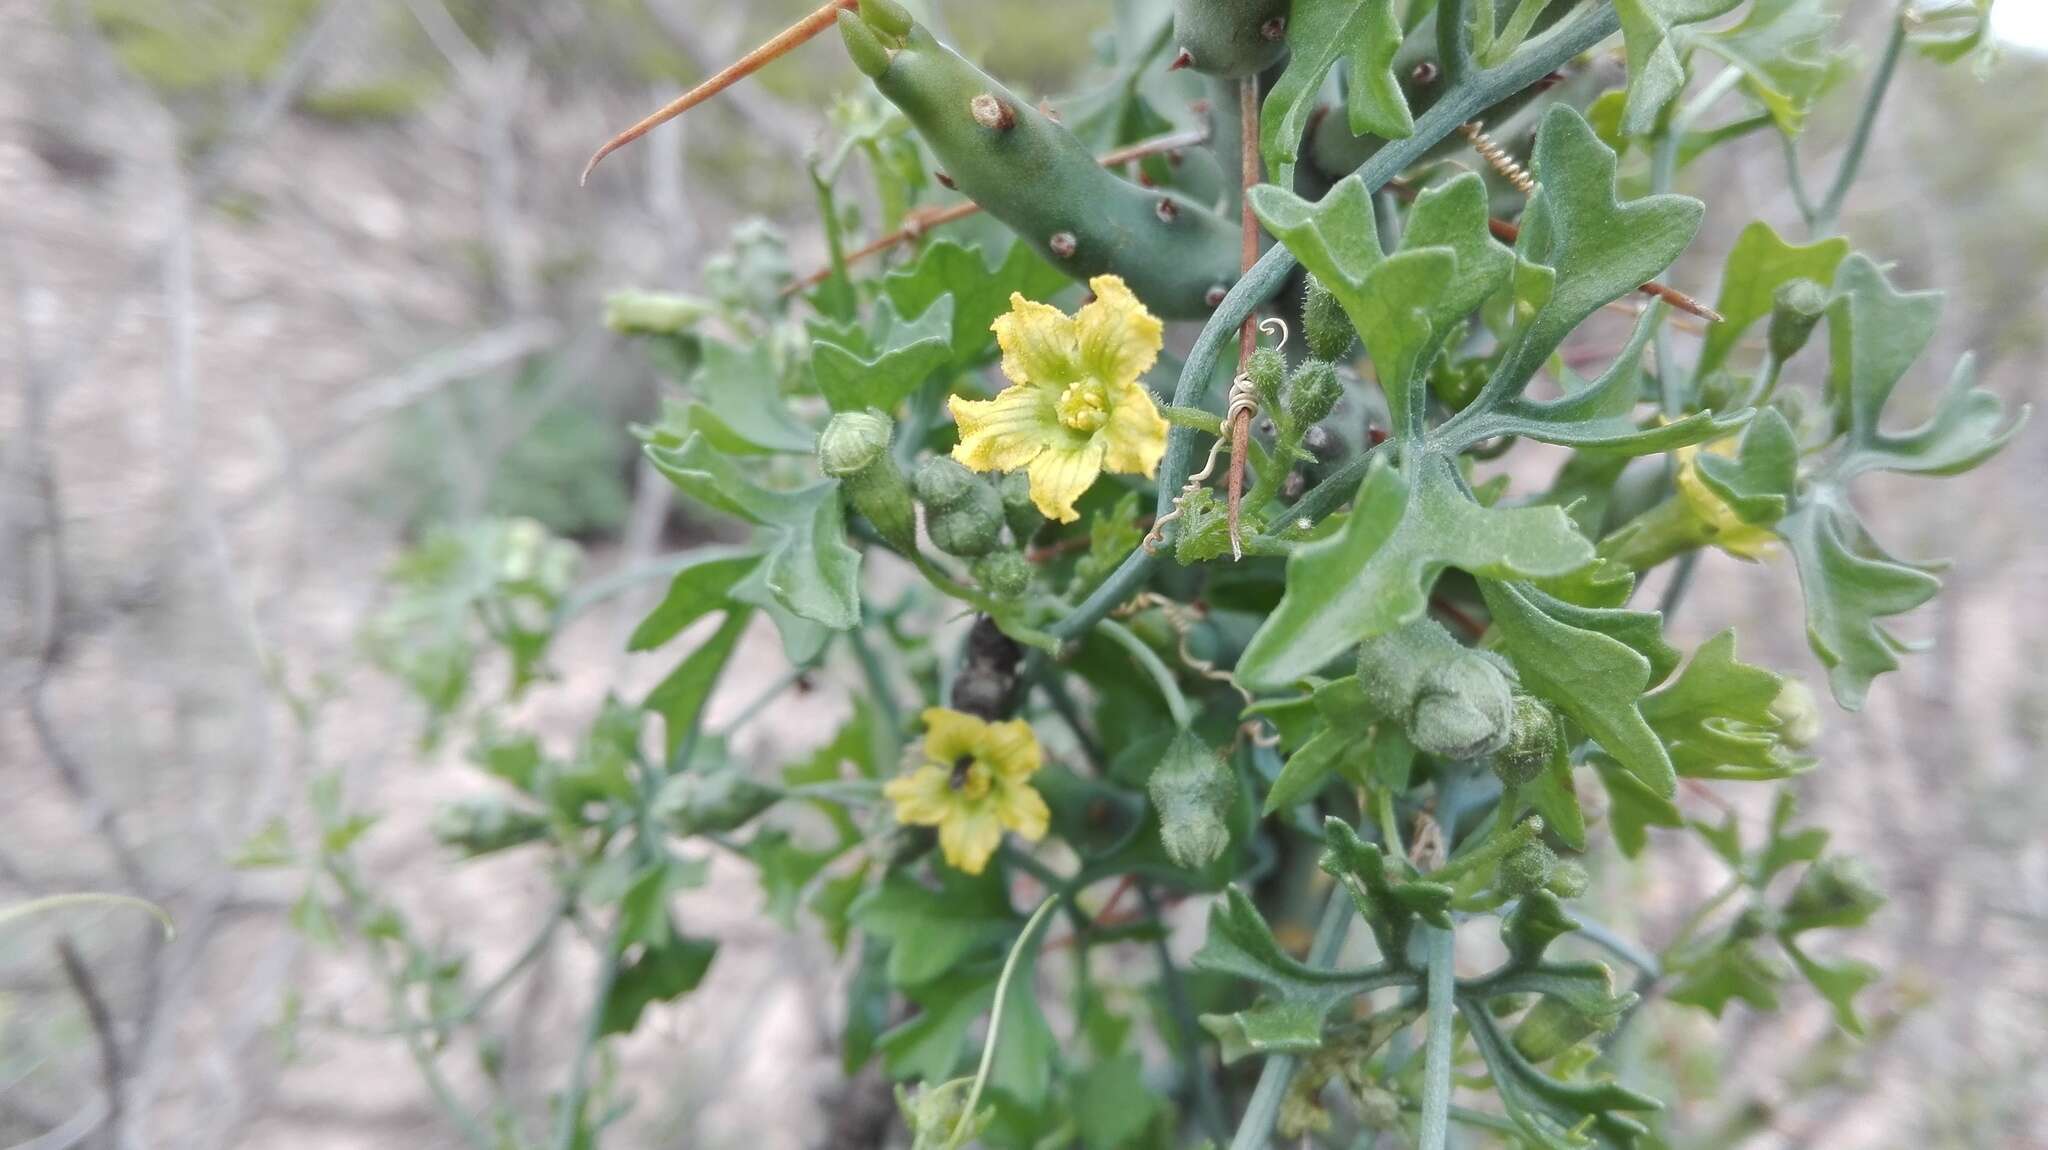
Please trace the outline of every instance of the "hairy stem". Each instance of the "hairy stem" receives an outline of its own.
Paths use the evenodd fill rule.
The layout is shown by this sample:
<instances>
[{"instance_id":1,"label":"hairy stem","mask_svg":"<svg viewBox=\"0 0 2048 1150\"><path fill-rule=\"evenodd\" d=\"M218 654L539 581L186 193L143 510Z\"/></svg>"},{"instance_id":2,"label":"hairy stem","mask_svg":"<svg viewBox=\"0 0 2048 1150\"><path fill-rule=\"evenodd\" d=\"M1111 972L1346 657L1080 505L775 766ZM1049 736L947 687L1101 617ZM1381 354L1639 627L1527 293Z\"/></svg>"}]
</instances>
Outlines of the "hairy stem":
<instances>
[{"instance_id":1,"label":"hairy stem","mask_svg":"<svg viewBox=\"0 0 2048 1150\"><path fill-rule=\"evenodd\" d=\"M1907 5L1901 4L1894 15L1888 37L1849 143L1833 181L1810 224L1813 236L1819 238L1833 233L1848 192L1859 173L1879 111L1896 72L1908 30Z\"/></svg>"},{"instance_id":2,"label":"hairy stem","mask_svg":"<svg viewBox=\"0 0 2048 1150\"><path fill-rule=\"evenodd\" d=\"M1263 1067L1252 1097L1230 1144L1230 1150L1267 1150L1272 1129L1297 1063L1296 1056L1289 1054L1270 1055ZM1332 889L1306 960L1308 966L1320 968L1332 966L1346 939L1353 907L1347 891L1340 885Z\"/></svg>"},{"instance_id":3,"label":"hairy stem","mask_svg":"<svg viewBox=\"0 0 2048 1150\"><path fill-rule=\"evenodd\" d=\"M1036 909L1013 944L1000 973L991 1010L990 1021L979 1065L965 1106L948 1144L949 1148L963 1145L973 1126L973 1117L984 1089L992 1071L1006 1003L1018 967L1050 913L1064 897L1064 890L1055 890Z\"/></svg>"},{"instance_id":4,"label":"hairy stem","mask_svg":"<svg viewBox=\"0 0 2048 1150\"><path fill-rule=\"evenodd\" d=\"M1100 625L1101 632L1127 651L1146 673L1150 676L1178 727L1186 729L1193 725L1194 713L1171 670L1153 649L1121 623L1106 619Z\"/></svg>"},{"instance_id":5,"label":"hairy stem","mask_svg":"<svg viewBox=\"0 0 2048 1150\"><path fill-rule=\"evenodd\" d=\"M1421 1150L1443 1150L1447 1143L1452 1071L1455 972L1454 967L1455 932L1424 926L1423 935L1428 964L1427 991L1428 1022L1418 1144Z\"/></svg>"}]
</instances>

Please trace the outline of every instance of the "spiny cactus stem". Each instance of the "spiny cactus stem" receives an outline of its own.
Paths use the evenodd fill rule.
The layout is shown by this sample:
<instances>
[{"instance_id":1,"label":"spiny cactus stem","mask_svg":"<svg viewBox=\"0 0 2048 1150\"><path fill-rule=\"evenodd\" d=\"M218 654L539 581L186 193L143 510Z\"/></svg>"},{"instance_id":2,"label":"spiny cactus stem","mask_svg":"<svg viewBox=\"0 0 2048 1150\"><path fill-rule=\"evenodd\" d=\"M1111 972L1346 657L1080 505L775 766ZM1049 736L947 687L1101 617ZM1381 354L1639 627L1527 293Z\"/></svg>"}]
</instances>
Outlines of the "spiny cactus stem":
<instances>
[{"instance_id":1,"label":"spiny cactus stem","mask_svg":"<svg viewBox=\"0 0 2048 1150\"><path fill-rule=\"evenodd\" d=\"M579 184L584 183L597 165L611 153L642 137L650 131L718 94L736 82L811 39L834 25L839 11L858 9L858 0L830 0L819 8L670 103L609 140L596 151L581 174Z\"/></svg>"},{"instance_id":2,"label":"spiny cactus stem","mask_svg":"<svg viewBox=\"0 0 2048 1150\"><path fill-rule=\"evenodd\" d=\"M914 241L932 228L971 216L982 210L979 204L969 201L940 208L922 209L911 213L900 228L846 254L845 259L849 264L878 255L904 243ZM1097 159L1103 167L1116 167L1155 155L1170 154L1206 144L1210 137L1209 129L1202 127L1162 135L1128 145L1103 154ZM827 266L785 286L780 293L786 297L814 288L830 277L832 269Z\"/></svg>"}]
</instances>

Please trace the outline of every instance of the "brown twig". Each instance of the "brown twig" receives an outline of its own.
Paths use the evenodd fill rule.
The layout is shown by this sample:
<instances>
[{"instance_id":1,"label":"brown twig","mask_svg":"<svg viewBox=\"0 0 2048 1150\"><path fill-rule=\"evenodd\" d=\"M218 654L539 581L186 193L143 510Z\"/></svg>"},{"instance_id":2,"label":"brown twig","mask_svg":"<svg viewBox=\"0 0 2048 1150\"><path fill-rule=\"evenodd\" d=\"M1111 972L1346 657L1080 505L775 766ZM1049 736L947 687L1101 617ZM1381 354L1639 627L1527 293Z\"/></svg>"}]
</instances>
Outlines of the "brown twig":
<instances>
[{"instance_id":1,"label":"brown twig","mask_svg":"<svg viewBox=\"0 0 2048 1150\"><path fill-rule=\"evenodd\" d=\"M105 1145L121 1146L124 1103L125 1063L111 1013L88 966L68 936L59 936L55 943L57 956L67 981L81 1002L97 1044L106 1109L101 1125L105 1133Z\"/></svg>"},{"instance_id":2,"label":"brown twig","mask_svg":"<svg viewBox=\"0 0 2048 1150\"><path fill-rule=\"evenodd\" d=\"M902 226L845 255L845 262L849 264L869 258L916 239L933 228L977 214L983 209L975 202L965 201L943 207L922 209L910 212ZM1131 144L1103 154L1097 160L1103 167L1114 167L1151 156L1176 152L1205 144L1210 137L1206 127L1168 134ZM815 288L831 276L833 269L827 267L814 272L785 286L780 293L785 297Z\"/></svg>"},{"instance_id":3,"label":"brown twig","mask_svg":"<svg viewBox=\"0 0 2048 1150\"><path fill-rule=\"evenodd\" d=\"M709 99L774 60L813 38L835 23L839 10L856 10L859 0L830 0L819 8L670 103L605 142L589 160L579 179L579 184L587 182L588 176L604 158L661 125Z\"/></svg>"},{"instance_id":4,"label":"brown twig","mask_svg":"<svg viewBox=\"0 0 2048 1150\"><path fill-rule=\"evenodd\" d=\"M1248 273L1259 257L1259 226L1248 195L1259 180L1258 83L1256 75L1246 77L1240 84L1241 187L1240 192L1241 235L1241 274ZM1251 410L1239 410L1231 420L1232 455L1227 476L1227 523L1234 554L1240 554L1240 513L1250 434ZM1257 309L1248 313L1240 331L1239 376L1246 374L1257 342Z\"/></svg>"}]
</instances>

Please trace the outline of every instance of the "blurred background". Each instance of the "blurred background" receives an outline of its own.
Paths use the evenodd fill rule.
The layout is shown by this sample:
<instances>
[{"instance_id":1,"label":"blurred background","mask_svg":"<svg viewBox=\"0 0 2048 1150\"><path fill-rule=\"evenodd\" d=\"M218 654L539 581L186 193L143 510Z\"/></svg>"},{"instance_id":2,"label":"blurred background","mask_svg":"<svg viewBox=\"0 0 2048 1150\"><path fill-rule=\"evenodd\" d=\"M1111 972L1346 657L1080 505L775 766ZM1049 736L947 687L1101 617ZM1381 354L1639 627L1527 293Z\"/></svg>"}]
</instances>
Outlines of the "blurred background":
<instances>
[{"instance_id":1,"label":"blurred background","mask_svg":"<svg viewBox=\"0 0 2048 1150\"><path fill-rule=\"evenodd\" d=\"M382 816L361 841L365 862L414 923L489 972L515 957L553 898L547 875L517 856L456 868L426 830L435 802L473 788L456 748L422 751L418 709L367 663L358 640L394 555L429 526L522 514L580 541L597 576L694 537L624 428L654 412L661 392L646 355L599 322L606 292L627 287L690 290L746 218L782 225L799 274L822 259L802 155L825 138L831 100L859 79L831 40L819 42L575 183L593 145L808 8L786 0L0 0L0 905L65 890L135 891L172 910L180 932L165 942L141 916L91 909L0 931L0 1145L166 1147L458 1146L401 1037L379 1032L381 974L304 922L294 877L233 866L255 834L304 821L309 785L328 777ZM1656 1011L1648 1056L1685 1097L1678 1117L1704 1146L2048 1147L2048 762L2048 541L2038 495L2048 481L2048 439L2032 429L1981 471L1944 484L1869 482L1866 517L1896 552L1958 557L1943 596L1906 626L1932 647L1880 682L1864 714L1829 712L1822 768L1797 783L1807 814L1877 866L1894 902L1849 948L1884 969L1871 1042L1848 1044L1805 993L1775 1017ZM1902 283L1951 293L1940 334L1912 378L1928 395L1966 349L2008 404L2041 400L2048 352L2047 4L2002 0L1993 19L2004 50L1975 68L1904 64L1843 223ZM842 966L822 939L766 918L749 868L720 863L687 912L725 947L704 990L651 1015L610 1067L638 1098L617 1145L767 1150L825 1145L848 1099L834 1050ZM564 939L494 1017L495 1048L444 1056L445 1090L474 1090L487 1068L539 1107L559 1079L591 963L588 946ZM1057 94L1086 65L1107 1L943 2L934 14L963 49L1024 92ZM1673 631L1688 644L1735 623L1751 660L1813 676L1789 563L1746 566L1714 554ZM550 657L560 679L532 697L525 719L566 736L583 728L609 689L637 693L667 668L620 650L645 601L631 596L583 616ZM1672 280L1706 299L1730 239L1749 220L1795 221L1776 145L1759 137L1683 187L1708 201L1707 228ZM1698 859L1682 853L1603 867L1597 896L1612 921L1658 945L1709 888ZM827 737L847 712L828 675L739 745L758 760L783 762ZM1854 112L1859 80L1834 93L1799 146L1813 172L1830 170ZM773 635L753 635L713 719L782 670ZM1843 3L1847 33L1871 56L1890 5Z\"/></svg>"}]
</instances>

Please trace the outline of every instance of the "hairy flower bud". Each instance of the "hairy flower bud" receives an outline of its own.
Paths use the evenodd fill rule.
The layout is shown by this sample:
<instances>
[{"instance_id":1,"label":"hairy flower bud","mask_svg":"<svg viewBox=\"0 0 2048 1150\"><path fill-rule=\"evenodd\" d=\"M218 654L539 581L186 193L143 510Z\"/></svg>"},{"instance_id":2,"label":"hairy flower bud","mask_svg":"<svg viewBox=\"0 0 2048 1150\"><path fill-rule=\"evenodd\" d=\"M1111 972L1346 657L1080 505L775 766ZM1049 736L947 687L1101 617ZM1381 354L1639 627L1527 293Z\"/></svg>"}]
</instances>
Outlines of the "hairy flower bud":
<instances>
[{"instance_id":1,"label":"hairy flower bud","mask_svg":"<svg viewBox=\"0 0 2048 1150\"><path fill-rule=\"evenodd\" d=\"M475 857L501 851L543 838L548 832L548 822L543 816L511 805L495 796L465 798L442 806L433 817L432 832L436 840L459 851L465 857Z\"/></svg>"},{"instance_id":2,"label":"hairy flower bud","mask_svg":"<svg viewBox=\"0 0 2048 1150\"><path fill-rule=\"evenodd\" d=\"M655 818L683 836L731 831L747 823L778 800L781 792L751 780L738 768L676 774L664 782L656 796L653 808Z\"/></svg>"},{"instance_id":3,"label":"hairy flower bud","mask_svg":"<svg viewBox=\"0 0 2048 1150\"><path fill-rule=\"evenodd\" d=\"M935 457L921 467L914 480L917 497L925 506L927 531L934 545L946 553L967 559L986 554L999 546L1004 522L1003 502L993 487L957 462L947 457Z\"/></svg>"},{"instance_id":4,"label":"hairy flower bud","mask_svg":"<svg viewBox=\"0 0 2048 1150\"><path fill-rule=\"evenodd\" d=\"M1236 780L1229 766L1190 732L1180 731L1148 782L1148 792L1160 819L1162 842L1169 857L1178 865L1196 870L1214 861L1227 849L1231 836L1225 819L1237 795Z\"/></svg>"},{"instance_id":5,"label":"hairy flower bud","mask_svg":"<svg viewBox=\"0 0 2048 1150\"><path fill-rule=\"evenodd\" d=\"M912 1139L913 1150L934 1150L955 1145L955 1137L966 1117L965 1141L971 1142L987 1127L996 1114L993 1105L970 1117L965 1112L972 1093L973 1078L961 1077L933 1086L907 1087L898 1083L895 1089L897 1105Z\"/></svg>"},{"instance_id":6,"label":"hairy flower bud","mask_svg":"<svg viewBox=\"0 0 2048 1150\"><path fill-rule=\"evenodd\" d=\"M1797 679L1788 678L1783 680L1779 692L1770 705L1771 714L1779 720L1780 725L1776 733L1781 743L1793 750L1805 749L1817 741L1822 731L1823 722L1821 710L1811 689Z\"/></svg>"},{"instance_id":7,"label":"hairy flower bud","mask_svg":"<svg viewBox=\"0 0 2048 1150\"><path fill-rule=\"evenodd\" d=\"M1310 426L1327 417L1343 395L1343 387L1332 364L1320 359L1308 359L1300 364L1289 382L1286 393L1286 411L1296 427Z\"/></svg>"},{"instance_id":8,"label":"hairy flower bud","mask_svg":"<svg viewBox=\"0 0 2048 1150\"><path fill-rule=\"evenodd\" d=\"M1768 346L1774 359L1782 365L1804 347L1829 304L1828 292L1822 285L1812 279L1798 278L1782 284L1774 294L1774 306L1768 323Z\"/></svg>"},{"instance_id":9,"label":"hairy flower bud","mask_svg":"<svg viewBox=\"0 0 2048 1150\"><path fill-rule=\"evenodd\" d=\"M1018 551L998 550L974 559L970 565L970 571L978 584L998 599L1016 599L1022 597L1029 589L1034 572L1032 565Z\"/></svg>"},{"instance_id":10,"label":"hairy flower bud","mask_svg":"<svg viewBox=\"0 0 2048 1150\"><path fill-rule=\"evenodd\" d=\"M1314 276L1308 276L1302 313L1304 332L1310 358L1336 363L1346 358L1356 337L1350 319L1333 293Z\"/></svg>"},{"instance_id":11,"label":"hairy flower bud","mask_svg":"<svg viewBox=\"0 0 2048 1150\"><path fill-rule=\"evenodd\" d=\"M1269 411L1280 408L1281 393L1286 374L1285 357L1276 347L1259 347L1253 354L1246 370L1261 403Z\"/></svg>"},{"instance_id":12,"label":"hairy flower bud","mask_svg":"<svg viewBox=\"0 0 2048 1150\"><path fill-rule=\"evenodd\" d=\"M1548 846L1539 841L1531 841L1517 847L1502 858L1499 864L1496 879L1496 886L1501 892L1514 897L1530 894L1545 887L1553 875L1558 864L1558 857Z\"/></svg>"},{"instance_id":13,"label":"hairy flower bud","mask_svg":"<svg viewBox=\"0 0 2048 1150\"><path fill-rule=\"evenodd\" d=\"M908 484L889 453L893 424L884 414L872 410L836 413L819 437L817 453L821 470L828 476L839 478L851 504L891 546L906 552L915 548L915 513Z\"/></svg>"},{"instance_id":14,"label":"hairy flower bud","mask_svg":"<svg viewBox=\"0 0 2048 1150\"><path fill-rule=\"evenodd\" d=\"M997 484L1005 519L1014 540L1020 545L1026 544L1045 522L1045 517L1031 498L1029 476L1023 470L1004 473Z\"/></svg>"},{"instance_id":15,"label":"hairy flower bud","mask_svg":"<svg viewBox=\"0 0 2048 1150\"><path fill-rule=\"evenodd\" d=\"M1445 759L1468 760L1492 754L1508 744L1514 708L1509 671L1496 656L1464 647L1439 624L1425 617L1386 635L1367 640L1359 649L1359 682L1375 709L1402 722L1416 748Z\"/></svg>"},{"instance_id":16,"label":"hairy flower bud","mask_svg":"<svg viewBox=\"0 0 2048 1150\"><path fill-rule=\"evenodd\" d=\"M1585 866L1575 859L1560 859L1547 885L1548 890L1562 899L1575 899L1584 895L1590 885L1590 876Z\"/></svg>"},{"instance_id":17,"label":"hairy flower bud","mask_svg":"<svg viewBox=\"0 0 2048 1150\"><path fill-rule=\"evenodd\" d=\"M1493 771L1505 786L1519 786L1535 780L1548 767L1557 745L1560 729L1555 717L1546 705L1529 695L1517 694L1514 698L1508 743L1493 757Z\"/></svg>"},{"instance_id":18,"label":"hairy flower bud","mask_svg":"<svg viewBox=\"0 0 2048 1150\"><path fill-rule=\"evenodd\" d=\"M1781 921L1784 929L1793 932L1832 926L1854 926L1866 921L1887 899L1862 860L1847 855L1832 855L1816 861L1805 872L1783 908Z\"/></svg>"}]
</instances>

